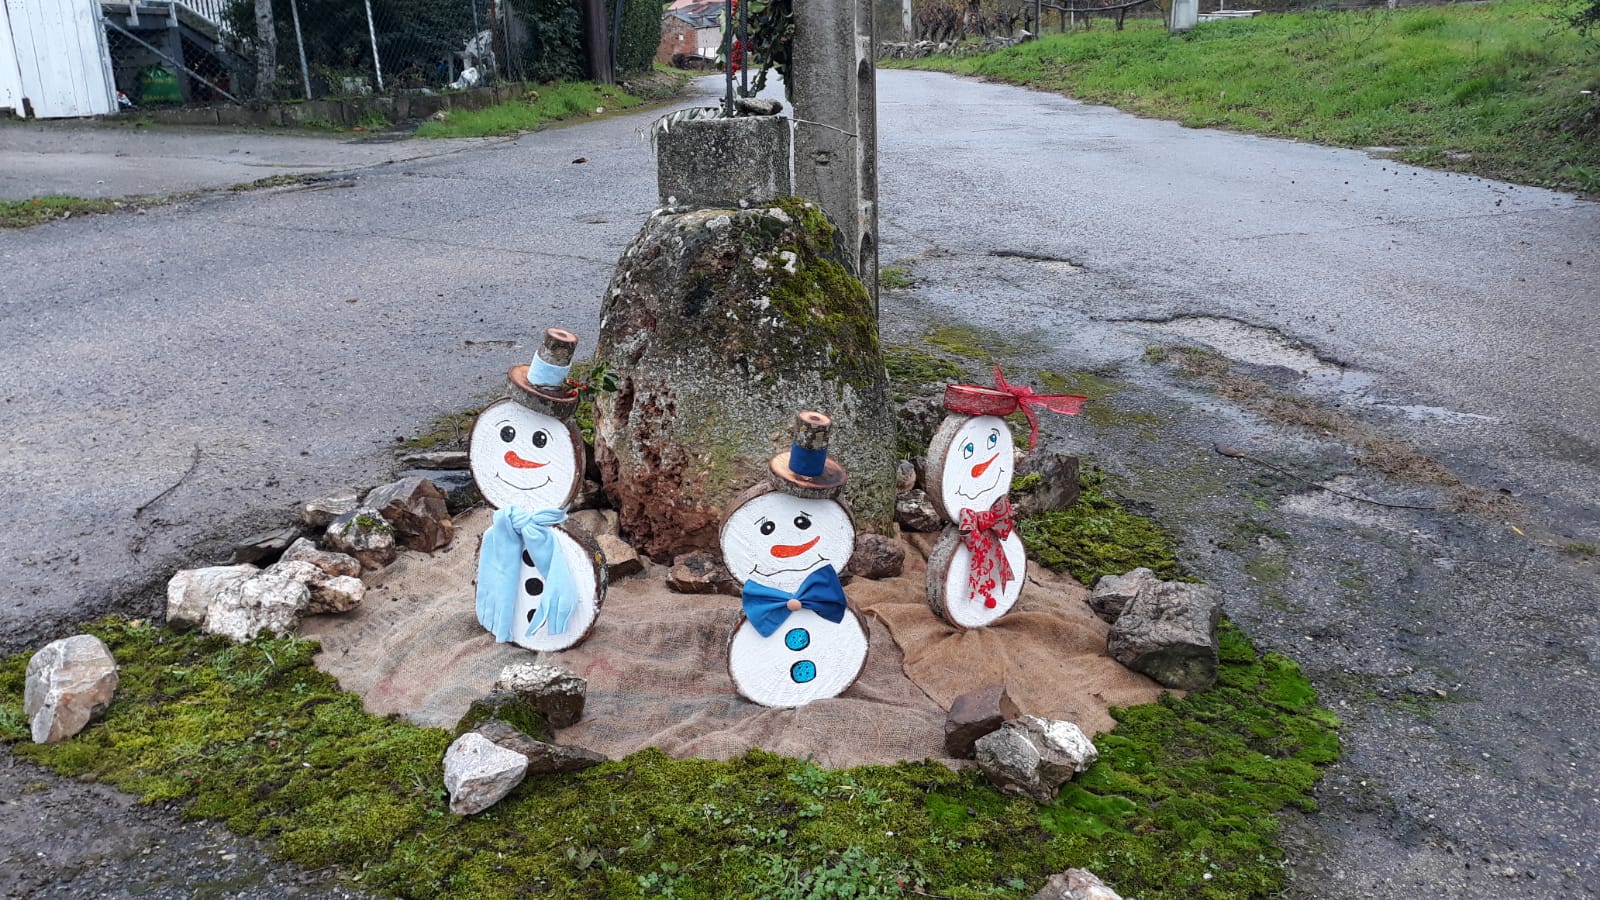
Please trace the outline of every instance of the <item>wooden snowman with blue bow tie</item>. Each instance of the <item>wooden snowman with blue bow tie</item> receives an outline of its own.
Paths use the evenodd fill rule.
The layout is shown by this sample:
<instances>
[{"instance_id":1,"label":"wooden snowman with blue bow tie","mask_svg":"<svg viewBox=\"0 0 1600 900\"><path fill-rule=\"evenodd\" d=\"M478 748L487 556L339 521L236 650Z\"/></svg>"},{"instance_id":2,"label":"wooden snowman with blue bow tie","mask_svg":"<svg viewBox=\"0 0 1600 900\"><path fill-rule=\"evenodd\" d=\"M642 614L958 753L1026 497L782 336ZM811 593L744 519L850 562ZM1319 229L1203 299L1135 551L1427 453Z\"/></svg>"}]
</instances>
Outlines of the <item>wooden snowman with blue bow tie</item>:
<instances>
[{"instance_id":1,"label":"wooden snowman with blue bow tie","mask_svg":"<svg viewBox=\"0 0 1600 900\"><path fill-rule=\"evenodd\" d=\"M548 329L532 363L508 370L508 397L485 408L476 418L469 442L469 467L479 492L496 511L480 545L476 592L478 620L500 642L512 642L535 651L560 651L586 639L599 614L606 587L605 558L591 534L566 520L565 510L579 491L585 466L585 443L570 419L579 404L578 391L568 383L568 372L578 339L571 331Z\"/></svg>"},{"instance_id":2,"label":"wooden snowman with blue bow tie","mask_svg":"<svg viewBox=\"0 0 1600 900\"><path fill-rule=\"evenodd\" d=\"M865 628L847 604L839 578L853 551L855 536L853 517L842 496L848 476L827 454L831 418L821 413L806 410L797 416L792 449L771 459L769 483L758 485L736 500L722 523L720 538L725 565L741 583L745 617L729 642L729 672L738 694L768 707L788 708L839 695L857 679L866 661L868 643Z\"/></svg>"}]
</instances>

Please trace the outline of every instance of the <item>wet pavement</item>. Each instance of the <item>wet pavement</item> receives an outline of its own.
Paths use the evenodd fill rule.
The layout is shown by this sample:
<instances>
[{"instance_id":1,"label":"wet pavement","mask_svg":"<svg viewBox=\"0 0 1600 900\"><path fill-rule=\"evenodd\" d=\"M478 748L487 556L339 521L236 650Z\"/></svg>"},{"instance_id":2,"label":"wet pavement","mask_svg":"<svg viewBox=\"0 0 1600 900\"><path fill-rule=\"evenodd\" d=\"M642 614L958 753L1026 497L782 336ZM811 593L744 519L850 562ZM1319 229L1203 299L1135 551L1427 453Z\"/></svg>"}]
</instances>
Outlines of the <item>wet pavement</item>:
<instances>
[{"instance_id":1,"label":"wet pavement","mask_svg":"<svg viewBox=\"0 0 1600 900\"><path fill-rule=\"evenodd\" d=\"M1600 709L1597 563L1573 548L1600 542L1600 402L1592 360L1600 343L1600 264L1591 249L1600 207L1560 194L1397 165L1360 153L1181 127L1028 91L927 73L880 73L884 266L903 260L917 286L884 296L884 330L899 340L952 320L1015 336L1002 354L1013 367L1100 372L1121 384L1097 419L1047 425L1050 445L1079 450L1118 476L1117 490L1179 534L1192 571L1226 590L1228 612L1266 647L1294 655L1344 720L1347 756L1322 783L1319 813L1289 824L1296 897L1544 897L1600 894L1600 777L1591 738ZM0 536L0 645L29 646L69 620L110 607L148 608L175 566L220 557L230 539L286 519L295 502L342 483L374 483L388 472L390 442L497 389L505 364L543 324L593 322L615 259L654 203L653 162L638 133L654 113L558 129L304 188L204 198L140 215L99 216L0 235L0 447L0 501L30 521ZM1283 423L1249 398L1146 348L1190 343L1212 346L1240 376L1329 413L1329 428ZM132 872L162 851L131 842L40 857L20 893L58 884L57 896L96 896L85 870ZM1455 512L1465 489L1380 472L1372 447L1409 446L1497 500ZM0 802L31 835L38 812L83 787L13 770L0 778ZM29 857L16 828L0 825L5 869ZM1447 509L1402 509L1349 499L1313 485L1390 503ZM200 872L186 889L235 882ZM1214 442L1240 448L1248 458L1218 456Z\"/></svg>"}]
</instances>

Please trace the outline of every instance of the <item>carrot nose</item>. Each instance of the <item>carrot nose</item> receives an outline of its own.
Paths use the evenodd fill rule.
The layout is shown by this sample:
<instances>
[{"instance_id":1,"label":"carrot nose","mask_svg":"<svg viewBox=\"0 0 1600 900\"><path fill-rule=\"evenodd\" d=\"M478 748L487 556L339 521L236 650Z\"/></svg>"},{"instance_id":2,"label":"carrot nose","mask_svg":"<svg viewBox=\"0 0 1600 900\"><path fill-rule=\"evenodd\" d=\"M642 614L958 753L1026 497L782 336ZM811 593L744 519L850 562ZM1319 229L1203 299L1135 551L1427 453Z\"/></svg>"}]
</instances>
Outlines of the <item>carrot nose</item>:
<instances>
[{"instance_id":1,"label":"carrot nose","mask_svg":"<svg viewBox=\"0 0 1600 900\"><path fill-rule=\"evenodd\" d=\"M770 549L770 553L775 557L788 559L797 556L809 550L820 541L820 535L806 543L798 545L773 545Z\"/></svg>"},{"instance_id":2,"label":"carrot nose","mask_svg":"<svg viewBox=\"0 0 1600 900\"><path fill-rule=\"evenodd\" d=\"M970 475L974 478L980 477L997 458L1000 454L996 453L987 460L972 467Z\"/></svg>"},{"instance_id":3,"label":"carrot nose","mask_svg":"<svg viewBox=\"0 0 1600 900\"><path fill-rule=\"evenodd\" d=\"M527 469L534 469L544 467L547 463L528 460L519 456L513 451L508 450L504 456L504 461L509 465L516 468Z\"/></svg>"}]
</instances>

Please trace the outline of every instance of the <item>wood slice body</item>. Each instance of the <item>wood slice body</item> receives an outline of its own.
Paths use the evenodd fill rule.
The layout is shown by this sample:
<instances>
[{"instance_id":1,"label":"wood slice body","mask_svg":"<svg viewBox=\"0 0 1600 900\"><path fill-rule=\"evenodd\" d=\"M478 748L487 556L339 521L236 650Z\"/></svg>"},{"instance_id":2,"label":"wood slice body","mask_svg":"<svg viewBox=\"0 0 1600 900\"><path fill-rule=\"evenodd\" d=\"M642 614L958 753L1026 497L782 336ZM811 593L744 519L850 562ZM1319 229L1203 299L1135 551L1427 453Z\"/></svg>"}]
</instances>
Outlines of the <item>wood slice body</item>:
<instances>
[{"instance_id":1,"label":"wood slice body","mask_svg":"<svg viewBox=\"0 0 1600 900\"><path fill-rule=\"evenodd\" d=\"M531 635L525 634L541 600L544 573L539 572L525 551L519 576L518 595L513 628L513 641L520 646L537 651L561 651L581 643L592 631L603 603L608 580L608 574L604 556L592 535L580 527L564 523L555 527L557 544L578 587L578 601L562 634L550 634L547 625L542 625Z\"/></svg>"},{"instance_id":2,"label":"wood slice body","mask_svg":"<svg viewBox=\"0 0 1600 900\"><path fill-rule=\"evenodd\" d=\"M987 510L1009 491L1014 467L1014 445L1010 429L1000 417L953 414L944 419L930 442L927 467L928 497L942 517L953 524L958 523L961 509Z\"/></svg>"},{"instance_id":3,"label":"wood slice body","mask_svg":"<svg viewBox=\"0 0 1600 900\"><path fill-rule=\"evenodd\" d=\"M998 585L993 592L996 602L996 607L987 607L983 596L972 597L969 580L971 553L963 544L960 531L955 527L945 528L928 559L926 590L930 608L942 620L963 630L987 626L1007 613L1016 603L1026 577L1026 559L1024 546L1019 535L1014 532L1003 541L1002 549L1011 565L1013 577L1002 590Z\"/></svg>"},{"instance_id":4,"label":"wood slice body","mask_svg":"<svg viewBox=\"0 0 1600 900\"><path fill-rule=\"evenodd\" d=\"M580 433L571 422L540 412L506 398L486 407L476 418L469 440L469 468L480 493L493 508L512 506L532 511L568 507L580 489L585 459L585 446ZM543 447L538 444L542 433Z\"/></svg>"},{"instance_id":5,"label":"wood slice body","mask_svg":"<svg viewBox=\"0 0 1600 900\"><path fill-rule=\"evenodd\" d=\"M729 642L728 665L730 676L739 695L767 707L790 708L843 694L859 677L866 661L868 646L867 633L853 610L847 610L841 622L833 624L807 608L792 613L772 635L763 638L749 621L743 618Z\"/></svg>"}]
</instances>

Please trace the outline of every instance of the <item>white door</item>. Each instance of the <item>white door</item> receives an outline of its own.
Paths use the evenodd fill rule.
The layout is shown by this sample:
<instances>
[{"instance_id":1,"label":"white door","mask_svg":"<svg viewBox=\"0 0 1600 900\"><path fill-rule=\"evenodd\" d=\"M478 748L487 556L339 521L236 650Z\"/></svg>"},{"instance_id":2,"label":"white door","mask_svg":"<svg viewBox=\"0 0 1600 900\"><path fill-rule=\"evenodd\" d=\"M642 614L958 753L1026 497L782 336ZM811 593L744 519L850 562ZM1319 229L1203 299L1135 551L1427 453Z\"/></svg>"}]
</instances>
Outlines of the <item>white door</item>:
<instances>
[{"instance_id":1,"label":"white door","mask_svg":"<svg viewBox=\"0 0 1600 900\"><path fill-rule=\"evenodd\" d=\"M18 116L24 115L23 91L16 50L12 39L10 22L5 3L0 0L0 111L9 110Z\"/></svg>"},{"instance_id":2,"label":"white door","mask_svg":"<svg viewBox=\"0 0 1600 900\"><path fill-rule=\"evenodd\" d=\"M115 91L98 0L0 0L6 7L24 96L30 101L35 116L45 118L102 115L116 110Z\"/></svg>"}]
</instances>

